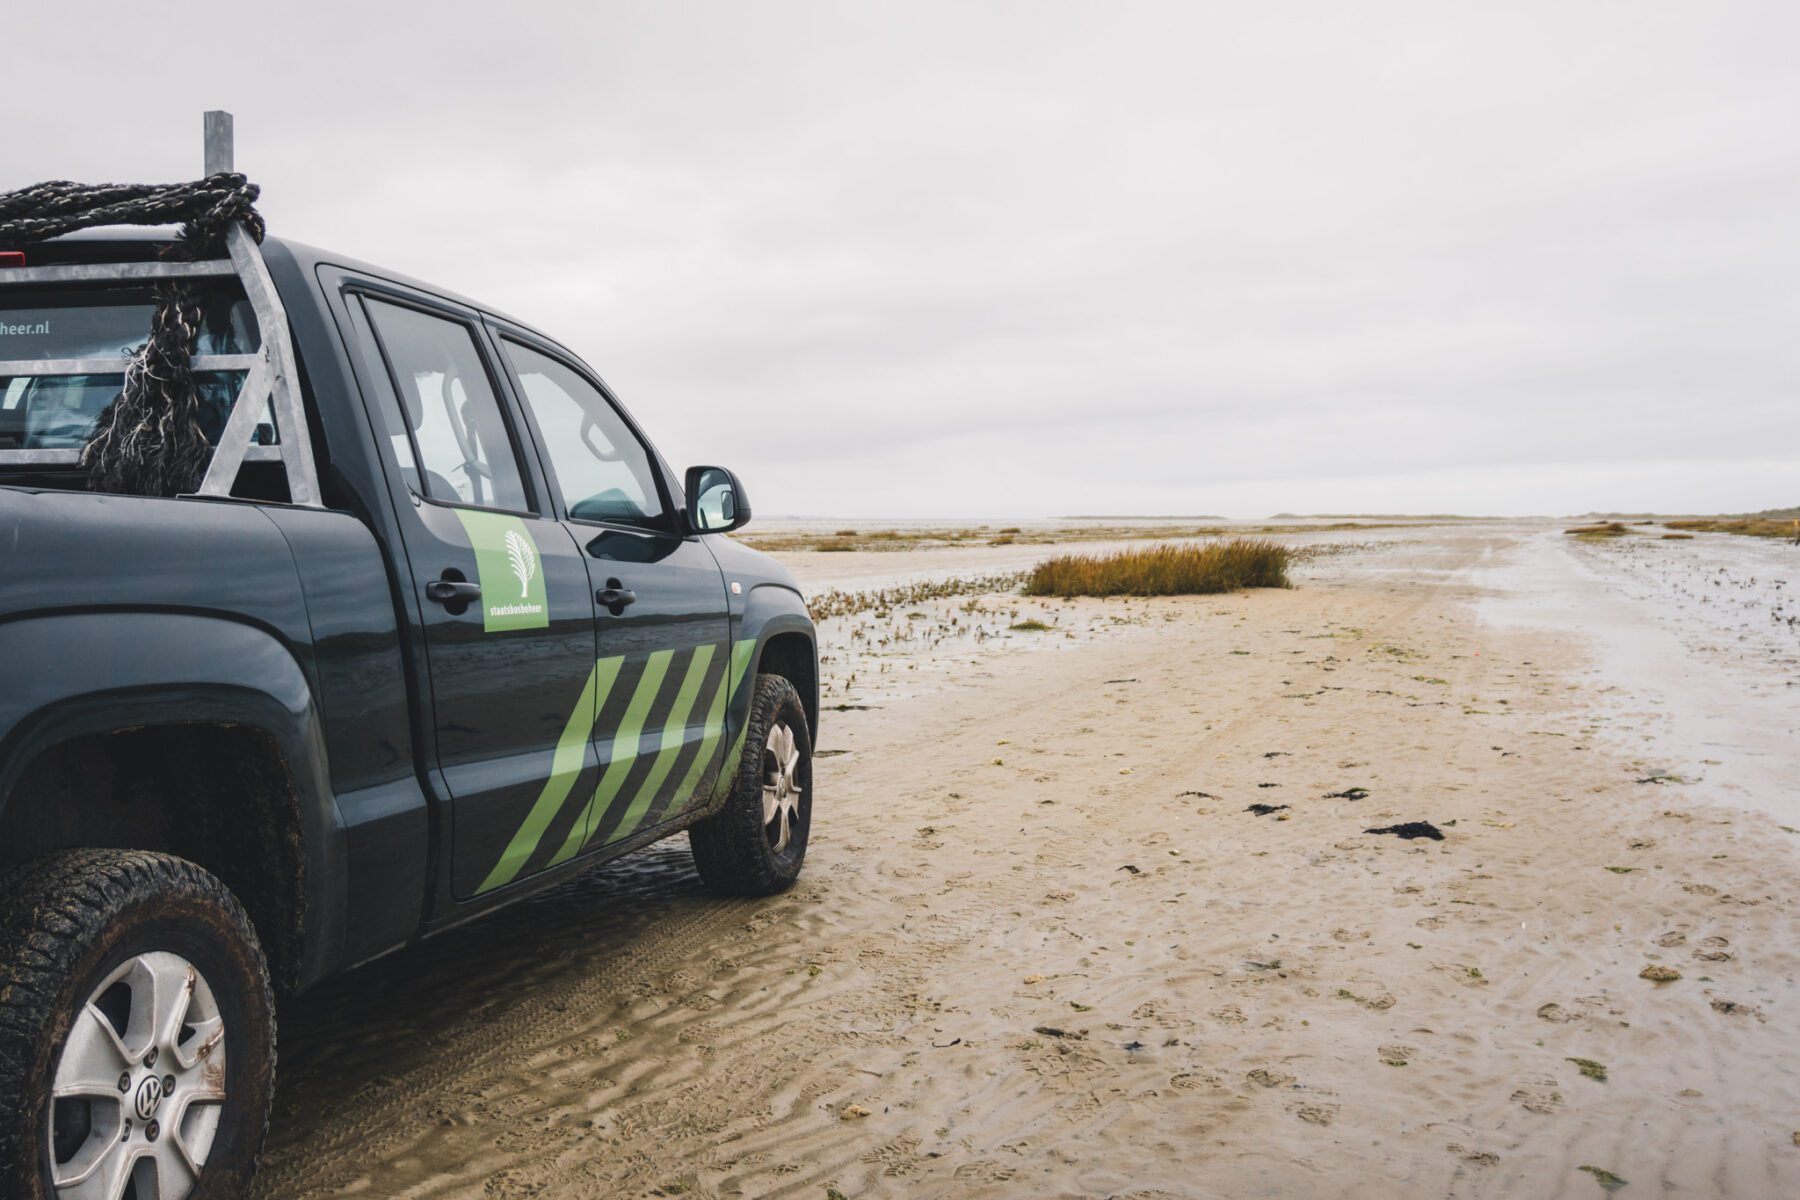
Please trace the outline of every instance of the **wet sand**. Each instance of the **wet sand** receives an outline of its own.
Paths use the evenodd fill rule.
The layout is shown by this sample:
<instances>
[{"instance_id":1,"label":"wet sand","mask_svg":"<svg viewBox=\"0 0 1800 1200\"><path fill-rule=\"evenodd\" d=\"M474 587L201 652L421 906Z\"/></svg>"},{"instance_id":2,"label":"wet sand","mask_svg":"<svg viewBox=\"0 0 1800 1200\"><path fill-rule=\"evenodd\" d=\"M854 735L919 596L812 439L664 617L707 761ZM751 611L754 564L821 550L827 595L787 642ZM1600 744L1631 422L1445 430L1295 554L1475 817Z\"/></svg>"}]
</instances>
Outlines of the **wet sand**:
<instances>
[{"instance_id":1,"label":"wet sand","mask_svg":"<svg viewBox=\"0 0 1800 1200\"><path fill-rule=\"evenodd\" d=\"M699 889L681 838L325 986L283 1009L282 1082L260 1196L487 1196L1566 1196L1655 1195L1800 1196L1800 838L1767 813L1755 775L1653 781L1658 738L1686 739L1694 717L1654 675L1620 684L1604 636L1517 609L1562 555L1586 555L1530 527L1395 531L1357 552L1309 560L1295 590L1154 601L1053 603L962 595L826 623L828 681L814 842L802 884L772 901L718 901ZM808 585L944 570L939 553L997 571L978 551L792 556ZM1568 559L1653 628L1665 610L1626 564L1591 556ZM1788 667L1741 641L1733 677L1774 688ZM1434 823L1443 841L1364 832L1416 820ZM1689 660L1732 637L1690 630ZM1800 766L1800 751L1775 746L1775 774Z\"/></svg>"},{"instance_id":2,"label":"wet sand","mask_svg":"<svg viewBox=\"0 0 1800 1200\"><path fill-rule=\"evenodd\" d=\"M1653 533L1585 545L1553 528L1524 534L1471 576L1471 582L1489 585L1477 611L1506 625L1549 628L1569 634L1585 653L1584 674L1605 698L1592 715L1604 743L1642 764L1643 772L1680 778L1696 797L1768 811L1787 825L1800 825L1800 588L1800 547L1765 539L1711 533L1671 543Z\"/></svg>"}]
</instances>

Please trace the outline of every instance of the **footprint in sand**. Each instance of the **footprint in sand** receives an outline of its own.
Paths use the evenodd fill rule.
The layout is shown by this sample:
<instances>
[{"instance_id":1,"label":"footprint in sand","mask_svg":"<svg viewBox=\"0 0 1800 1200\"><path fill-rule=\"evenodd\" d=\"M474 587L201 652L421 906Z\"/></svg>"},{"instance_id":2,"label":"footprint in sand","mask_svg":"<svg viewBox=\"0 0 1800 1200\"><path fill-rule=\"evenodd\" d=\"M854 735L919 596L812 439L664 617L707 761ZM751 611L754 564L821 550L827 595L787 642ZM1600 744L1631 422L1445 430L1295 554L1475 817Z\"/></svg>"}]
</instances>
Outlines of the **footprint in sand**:
<instances>
[{"instance_id":1,"label":"footprint in sand","mask_svg":"<svg viewBox=\"0 0 1800 1200\"><path fill-rule=\"evenodd\" d=\"M1765 1017L1761 1010L1753 1006L1725 999L1714 998L1710 1003L1712 1010L1727 1015L1749 1015L1754 1017L1760 1022L1766 1021Z\"/></svg>"},{"instance_id":2,"label":"footprint in sand","mask_svg":"<svg viewBox=\"0 0 1800 1200\"><path fill-rule=\"evenodd\" d=\"M1332 1124L1338 1111L1339 1106L1335 1104L1303 1104L1291 1110L1300 1119L1309 1123L1324 1126Z\"/></svg>"},{"instance_id":3,"label":"footprint in sand","mask_svg":"<svg viewBox=\"0 0 1800 1200\"><path fill-rule=\"evenodd\" d=\"M1475 1165L1488 1166L1497 1164L1500 1160L1499 1156L1492 1152L1472 1150L1457 1143L1446 1144L1447 1151L1460 1157L1465 1161Z\"/></svg>"},{"instance_id":4,"label":"footprint in sand","mask_svg":"<svg viewBox=\"0 0 1800 1200\"><path fill-rule=\"evenodd\" d=\"M1378 1053L1381 1061L1387 1065L1397 1067L1406 1066L1411 1058L1417 1053L1416 1048L1402 1044L1391 1044L1381 1046Z\"/></svg>"},{"instance_id":5,"label":"footprint in sand","mask_svg":"<svg viewBox=\"0 0 1800 1200\"><path fill-rule=\"evenodd\" d=\"M921 1139L914 1135L905 1135L862 1155L860 1161L883 1166L882 1175L886 1177L897 1177L904 1176L917 1165Z\"/></svg>"},{"instance_id":6,"label":"footprint in sand","mask_svg":"<svg viewBox=\"0 0 1800 1200\"><path fill-rule=\"evenodd\" d=\"M1336 994L1339 999L1349 1000L1373 1011L1384 1011L1395 1006L1396 1000L1392 994L1384 991L1372 996L1361 995L1344 988L1338 988Z\"/></svg>"},{"instance_id":7,"label":"footprint in sand","mask_svg":"<svg viewBox=\"0 0 1800 1200\"><path fill-rule=\"evenodd\" d=\"M1734 956L1728 949L1729 941L1724 937L1715 935L1702 939L1694 953L1694 957L1703 961L1716 962L1730 961Z\"/></svg>"},{"instance_id":8,"label":"footprint in sand","mask_svg":"<svg viewBox=\"0 0 1800 1200\"><path fill-rule=\"evenodd\" d=\"M1258 1068L1247 1073L1247 1078L1253 1082L1265 1088L1272 1088L1290 1085L1295 1082L1295 1076L1283 1072L1262 1068Z\"/></svg>"},{"instance_id":9,"label":"footprint in sand","mask_svg":"<svg viewBox=\"0 0 1800 1200\"><path fill-rule=\"evenodd\" d=\"M1540 1006L1537 1011L1537 1016L1541 1019L1555 1023L1566 1023L1578 1019L1578 1014L1572 1013L1555 1002L1551 1002Z\"/></svg>"},{"instance_id":10,"label":"footprint in sand","mask_svg":"<svg viewBox=\"0 0 1800 1200\"><path fill-rule=\"evenodd\" d=\"M1559 1110L1563 1103L1563 1097L1554 1079L1539 1077L1529 1079L1512 1094L1511 1100L1531 1112L1539 1114L1551 1114Z\"/></svg>"},{"instance_id":11,"label":"footprint in sand","mask_svg":"<svg viewBox=\"0 0 1800 1200\"><path fill-rule=\"evenodd\" d=\"M1178 1090L1195 1090L1205 1087L1219 1086L1220 1080L1216 1075L1191 1072L1173 1075L1170 1080L1170 1086Z\"/></svg>"},{"instance_id":12,"label":"footprint in sand","mask_svg":"<svg viewBox=\"0 0 1800 1200\"><path fill-rule=\"evenodd\" d=\"M1656 945L1667 948L1682 945L1687 941L1686 931L1679 929L1666 932L1656 939Z\"/></svg>"}]
</instances>

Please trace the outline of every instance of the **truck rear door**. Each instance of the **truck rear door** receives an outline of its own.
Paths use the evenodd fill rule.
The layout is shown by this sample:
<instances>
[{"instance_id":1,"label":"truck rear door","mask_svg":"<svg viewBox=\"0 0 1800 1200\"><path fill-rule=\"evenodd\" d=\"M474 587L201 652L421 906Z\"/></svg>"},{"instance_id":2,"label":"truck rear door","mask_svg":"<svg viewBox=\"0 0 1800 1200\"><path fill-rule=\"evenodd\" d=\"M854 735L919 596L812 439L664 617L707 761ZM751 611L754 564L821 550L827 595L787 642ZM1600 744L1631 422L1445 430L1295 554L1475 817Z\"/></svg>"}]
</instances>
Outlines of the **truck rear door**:
<instances>
[{"instance_id":1,"label":"truck rear door","mask_svg":"<svg viewBox=\"0 0 1800 1200\"><path fill-rule=\"evenodd\" d=\"M450 805L450 875L454 896L468 898L528 876L547 866L553 848L586 819L583 803L570 799L579 779L596 777L592 739L597 681L594 607L584 552L556 517L509 405L476 314L435 297L374 285L344 294L350 333L389 444L406 559L422 620L436 766L432 786Z\"/></svg>"}]
</instances>

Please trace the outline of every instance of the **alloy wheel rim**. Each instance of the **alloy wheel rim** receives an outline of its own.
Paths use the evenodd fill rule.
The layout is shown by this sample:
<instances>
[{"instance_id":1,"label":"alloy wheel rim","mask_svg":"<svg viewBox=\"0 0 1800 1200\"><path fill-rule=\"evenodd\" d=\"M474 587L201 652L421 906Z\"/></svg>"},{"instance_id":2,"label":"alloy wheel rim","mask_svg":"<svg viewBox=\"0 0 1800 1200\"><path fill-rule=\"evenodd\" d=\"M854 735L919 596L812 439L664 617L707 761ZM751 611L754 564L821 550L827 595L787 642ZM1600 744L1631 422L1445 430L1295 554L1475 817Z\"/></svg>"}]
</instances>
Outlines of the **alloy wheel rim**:
<instances>
[{"instance_id":1,"label":"alloy wheel rim","mask_svg":"<svg viewBox=\"0 0 1800 1200\"><path fill-rule=\"evenodd\" d=\"M138 1200L179 1200L193 1194L220 1127L225 1099L226 1027L212 988L192 963L173 951L150 951L125 960L102 981L75 1016L53 1074L48 1140L51 1179L58 1200L120 1200L130 1188Z\"/></svg>"},{"instance_id":2,"label":"alloy wheel rim","mask_svg":"<svg viewBox=\"0 0 1800 1200\"><path fill-rule=\"evenodd\" d=\"M777 722L771 727L765 745L763 761L762 812L765 836L776 855L784 854L793 840L804 790L800 782L801 754L794 734L785 722Z\"/></svg>"}]
</instances>

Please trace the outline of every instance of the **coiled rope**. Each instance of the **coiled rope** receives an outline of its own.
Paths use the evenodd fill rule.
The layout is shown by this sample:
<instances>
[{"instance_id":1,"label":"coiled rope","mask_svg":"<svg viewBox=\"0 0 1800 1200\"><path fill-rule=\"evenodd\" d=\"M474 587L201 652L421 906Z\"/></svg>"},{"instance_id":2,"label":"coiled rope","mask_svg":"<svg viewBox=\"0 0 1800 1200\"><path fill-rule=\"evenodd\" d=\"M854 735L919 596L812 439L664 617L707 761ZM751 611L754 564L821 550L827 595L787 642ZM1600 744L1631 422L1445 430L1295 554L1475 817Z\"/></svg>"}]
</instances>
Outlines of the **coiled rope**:
<instances>
[{"instance_id":1,"label":"coiled rope","mask_svg":"<svg viewBox=\"0 0 1800 1200\"><path fill-rule=\"evenodd\" d=\"M123 390L100 414L80 457L91 489L115 493L172 496L197 490L213 450L198 422L199 394L192 368L193 350L201 327L202 305L197 289L185 280L159 281L149 339L127 357ZM224 256L226 233L232 223L241 221L259 244L266 229L254 206L261 190L239 173L222 173L195 182L165 185L86 185L56 180L0 195L0 248L15 248L94 226L181 224L180 237L161 254L166 261L190 261Z\"/></svg>"}]
</instances>

